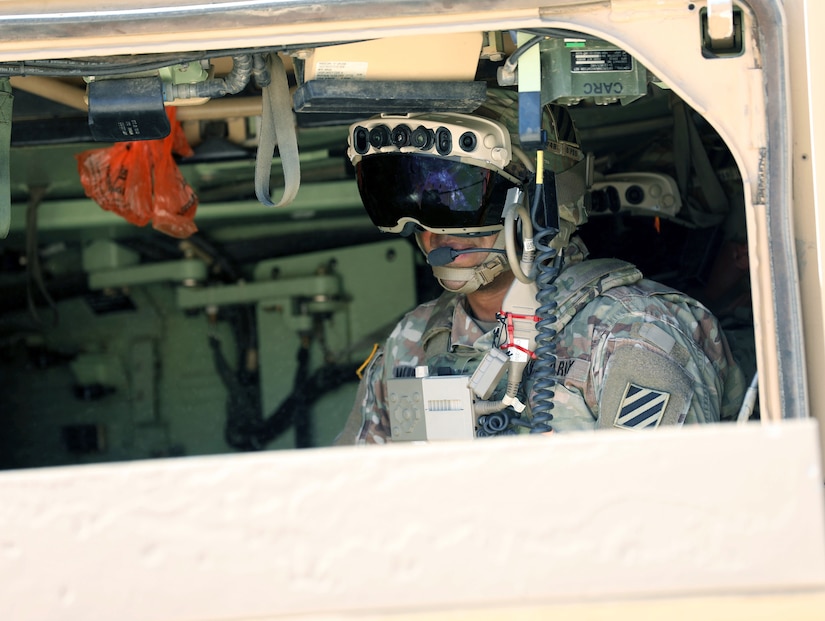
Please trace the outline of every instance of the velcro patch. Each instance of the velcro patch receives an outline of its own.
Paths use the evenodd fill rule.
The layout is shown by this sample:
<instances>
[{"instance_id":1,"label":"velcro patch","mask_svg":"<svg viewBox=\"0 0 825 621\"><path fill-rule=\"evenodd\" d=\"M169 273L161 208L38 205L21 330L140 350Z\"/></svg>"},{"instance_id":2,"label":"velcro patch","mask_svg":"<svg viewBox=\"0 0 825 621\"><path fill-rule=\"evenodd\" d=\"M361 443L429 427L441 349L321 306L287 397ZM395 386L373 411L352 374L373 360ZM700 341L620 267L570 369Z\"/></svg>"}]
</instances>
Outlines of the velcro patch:
<instances>
[{"instance_id":1,"label":"velcro patch","mask_svg":"<svg viewBox=\"0 0 825 621\"><path fill-rule=\"evenodd\" d=\"M638 429L653 428L659 425L666 408L670 395L666 392L642 387L632 383L628 383L625 390L613 423L615 427L627 429Z\"/></svg>"},{"instance_id":2,"label":"velcro patch","mask_svg":"<svg viewBox=\"0 0 825 621\"><path fill-rule=\"evenodd\" d=\"M682 425L692 403L694 382L679 363L671 357L663 355L658 348L652 348L643 341L623 341L618 344L605 365L605 372L598 401L598 427L603 428L620 428L643 429L643 423L633 419L647 411L642 407L645 403L656 421L650 428L668 425Z\"/></svg>"}]
</instances>

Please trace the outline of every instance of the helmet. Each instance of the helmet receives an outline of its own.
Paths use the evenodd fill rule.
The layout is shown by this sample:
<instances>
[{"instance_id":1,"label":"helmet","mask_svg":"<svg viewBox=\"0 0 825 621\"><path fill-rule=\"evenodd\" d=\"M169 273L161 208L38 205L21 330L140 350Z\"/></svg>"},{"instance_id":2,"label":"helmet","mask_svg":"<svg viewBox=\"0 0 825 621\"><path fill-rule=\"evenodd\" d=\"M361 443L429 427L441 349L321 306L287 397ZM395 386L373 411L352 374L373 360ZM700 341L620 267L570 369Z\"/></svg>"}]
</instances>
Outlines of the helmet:
<instances>
[{"instance_id":1,"label":"helmet","mask_svg":"<svg viewBox=\"0 0 825 621\"><path fill-rule=\"evenodd\" d=\"M507 129L497 121L456 113L435 113L431 114L383 115L351 126L348 154L355 168L359 191L368 214L376 226L384 232L406 233L416 226L438 233L457 234L493 232L501 229L501 213L507 191L526 182L505 170L512 159L511 139Z\"/></svg>"},{"instance_id":2,"label":"helmet","mask_svg":"<svg viewBox=\"0 0 825 621\"><path fill-rule=\"evenodd\" d=\"M535 176L534 154L527 154L519 147L517 92L490 88L486 102L474 114L440 113L383 114L350 126L348 140L348 155L355 168L358 189L369 217L381 231L408 234L422 230L451 235L496 235L503 229L503 214L508 192L514 188L526 189ZM587 187L586 160L575 142L567 139L559 129L572 131L572 123L558 123L552 111L545 108L545 127L549 139L544 150L544 167L554 179L560 219L568 223L564 244L576 226L586 221L584 198ZM463 280L468 284L459 291L469 292L488 282L507 268L507 260L501 252L505 242L498 238L491 257L476 268L454 268L434 266L433 270L438 280Z\"/></svg>"}]
</instances>

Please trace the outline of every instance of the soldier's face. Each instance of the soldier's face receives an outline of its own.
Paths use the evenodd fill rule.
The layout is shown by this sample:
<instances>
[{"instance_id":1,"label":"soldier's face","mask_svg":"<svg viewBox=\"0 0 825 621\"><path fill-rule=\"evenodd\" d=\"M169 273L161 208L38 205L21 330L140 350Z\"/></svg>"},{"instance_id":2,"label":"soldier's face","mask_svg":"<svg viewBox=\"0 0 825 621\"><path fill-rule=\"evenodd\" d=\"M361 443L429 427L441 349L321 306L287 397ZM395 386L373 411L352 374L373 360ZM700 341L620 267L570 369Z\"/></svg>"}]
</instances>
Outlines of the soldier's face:
<instances>
[{"instance_id":1,"label":"soldier's face","mask_svg":"<svg viewBox=\"0 0 825 621\"><path fill-rule=\"evenodd\" d=\"M428 254L437 248L448 247L454 250L465 250L471 248L490 248L494 245L497 238L497 234L470 237L456 236L434 233L426 230L417 234L424 252ZM458 268L471 268L481 264L489 257L489 253L479 252L459 254L448 266ZM445 281L441 283L450 290L456 290L464 285L464 281Z\"/></svg>"}]
</instances>

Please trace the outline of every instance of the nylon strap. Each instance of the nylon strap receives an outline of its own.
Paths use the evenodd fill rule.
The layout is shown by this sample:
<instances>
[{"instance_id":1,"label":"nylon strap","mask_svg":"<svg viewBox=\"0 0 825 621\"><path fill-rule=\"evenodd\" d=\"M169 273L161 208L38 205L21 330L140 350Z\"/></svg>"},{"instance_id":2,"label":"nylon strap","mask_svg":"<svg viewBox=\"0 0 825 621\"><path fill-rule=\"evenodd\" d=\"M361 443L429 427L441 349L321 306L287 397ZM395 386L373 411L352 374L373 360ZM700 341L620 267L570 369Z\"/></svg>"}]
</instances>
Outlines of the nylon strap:
<instances>
[{"instance_id":1,"label":"nylon strap","mask_svg":"<svg viewBox=\"0 0 825 621\"><path fill-rule=\"evenodd\" d=\"M427 360L434 355L450 351L450 340L453 315L458 298L455 293L444 292L438 298L423 332L421 341Z\"/></svg>"},{"instance_id":2,"label":"nylon strap","mask_svg":"<svg viewBox=\"0 0 825 621\"><path fill-rule=\"evenodd\" d=\"M262 117L255 171L255 189L258 200L266 206L273 207L285 206L292 202L298 191L300 183L300 168L298 146L289 87L283 62L277 52L268 56L267 63L271 78L270 84L263 88L262 103ZM270 181L272 164L276 143L278 147L284 176L284 188L280 199L276 204L272 199L270 193Z\"/></svg>"},{"instance_id":3,"label":"nylon strap","mask_svg":"<svg viewBox=\"0 0 825 621\"><path fill-rule=\"evenodd\" d=\"M559 205L575 204L587 189L587 171L590 163L586 157L570 168L560 173L554 175L556 187L556 198ZM582 224L578 222L574 224Z\"/></svg>"},{"instance_id":4,"label":"nylon strap","mask_svg":"<svg viewBox=\"0 0 825 621\"><path fill-rule=\"evenodd\" d=\"M11 215L10 183L10 149L13 97L10 83L8 78L0 78L0 239L6 238L9 232Z\"/></svg>"}]
</instances>

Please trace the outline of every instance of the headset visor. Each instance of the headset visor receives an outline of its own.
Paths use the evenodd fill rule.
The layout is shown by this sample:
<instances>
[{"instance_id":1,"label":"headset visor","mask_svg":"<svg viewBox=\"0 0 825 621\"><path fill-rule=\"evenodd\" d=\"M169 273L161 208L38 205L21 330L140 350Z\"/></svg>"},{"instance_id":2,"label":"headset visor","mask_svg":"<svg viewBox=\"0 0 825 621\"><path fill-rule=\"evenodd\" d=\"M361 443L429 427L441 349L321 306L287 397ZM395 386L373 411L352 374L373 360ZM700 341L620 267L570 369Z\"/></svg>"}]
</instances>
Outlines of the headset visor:
<instances>
[{"instance_id":1,"label":"headset visor","mask_svg":"<svg viewBox=\"0 0 825 621\"><path fill-rule=\"evenodd\" d=\"M500 226L507 191L519 184L515 178L492 169L459 161L419 154L387 153L363 157L355 166L359 191L366 210L375 225L385 232L402 232L408 223L414 223L435 232L458 232L465 229L480 230L494 230Z\"/></svg>"}]
</instances>

